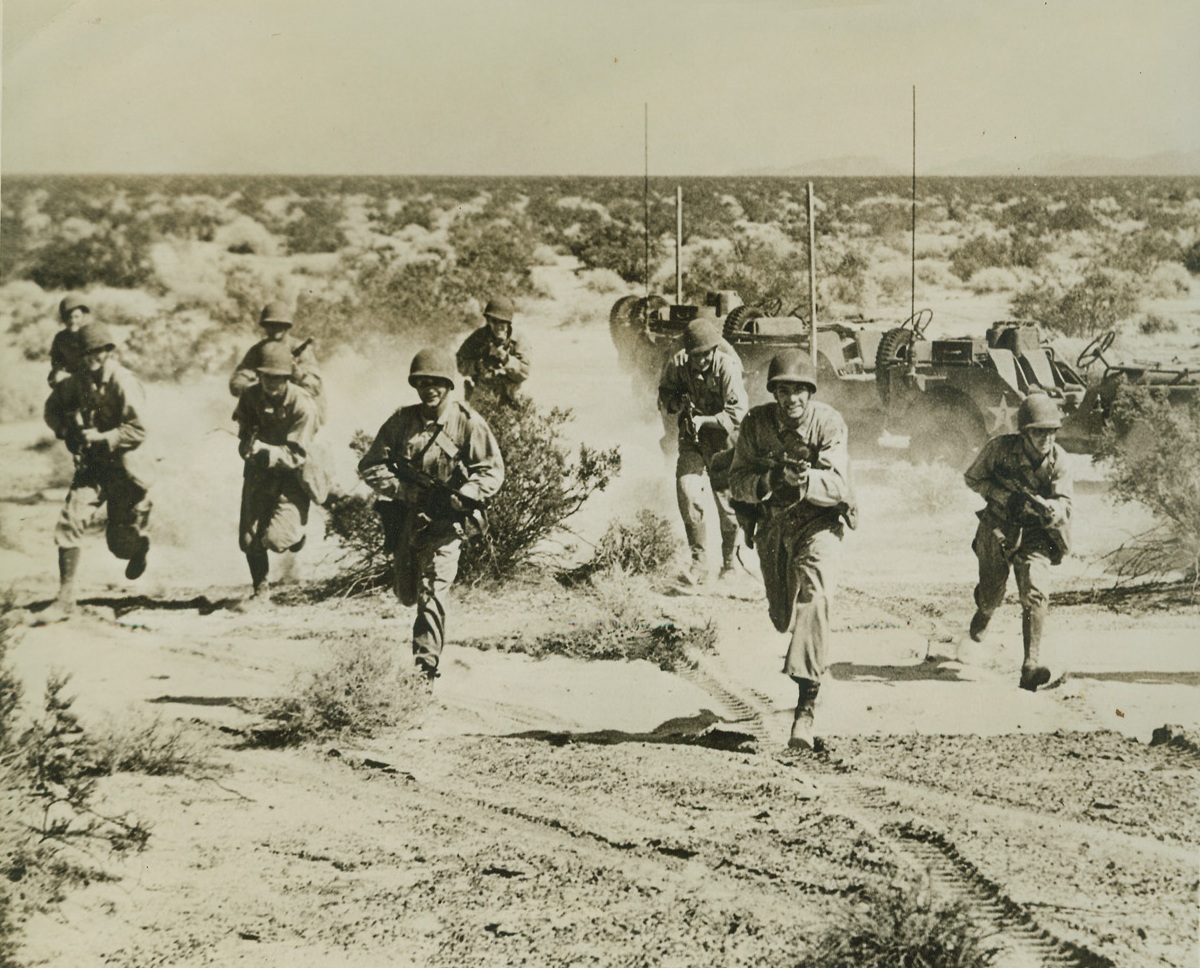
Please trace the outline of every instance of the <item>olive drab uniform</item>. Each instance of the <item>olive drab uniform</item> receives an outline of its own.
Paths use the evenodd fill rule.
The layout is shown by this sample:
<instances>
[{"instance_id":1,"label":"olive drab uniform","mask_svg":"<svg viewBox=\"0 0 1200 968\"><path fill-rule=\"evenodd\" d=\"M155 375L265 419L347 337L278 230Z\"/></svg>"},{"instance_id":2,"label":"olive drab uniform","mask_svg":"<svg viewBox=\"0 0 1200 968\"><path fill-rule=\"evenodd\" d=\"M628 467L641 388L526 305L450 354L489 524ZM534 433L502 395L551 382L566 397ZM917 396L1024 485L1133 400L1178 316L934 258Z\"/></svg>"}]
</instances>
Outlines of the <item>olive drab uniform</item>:
<instances>
[{"instance_id":1,"label":"olive drab uniform","mask_svg":"<svg viewBox=\"0 0 1200 968\"><path fill-rule=\"evenodd\" d=\"M512 325L510 321L508 338L497 340L487 324L470 333L457 351L456 360L458 370L464 377L464 397L469 400L475 388L483 387L491 390L505 403L513 403L521 386L529 376L530 369L528 352L524 342L512 333Z\"/></svg>"},{"instance_id":2,"label":"olive drab uniform","mask_svg":"<svg viewBox=\"0 0 1200 968\"><path fill-rule=\"evenodd\" d=\"M1047 613L1049 568L1069 553L1073 485L1064 450L1056 444L1036 466L1025 447L1021 433L1003 435L989 440L964 475L965 484L987 501L986 507L978 512L979 522L972 545L978 559L979 580L974 592L976 607L985 620L1003 603L1010 570L1015 574L1022 609L1027 661L1037 662L1044 622ZM1053 516L1047 521L1028 514L1018 493L1022 487L1045 500Z\"/></svg>"},{"instance_id":3,"label":"olive drab uniform","mask_svg":"<svg viewBox=\"0 0 1200 968\"><path fill-rule=\"evenodd\" d=\"M317 405L318 422L323 423L326 413L326 403L322 379L310 339L300 340L288 333L284 333L280 340L292 354L293 364L291 382L309 394ZM276 341L269 338L264 338L250 347L230 377L229 388L231 395L238 398L250 387L258 384L258 367L262 364L264 347Z\"/></svg>"},{"instance_id":4,"label":"olive drab uniform","mask_svg":"<svg viewBox=\"0 0 1200 968\"><path fill-rule=\"evenodd\" d=\"M55 544L61 549L77 548L102 506L107 505L106 542L114 557L128 561L144 554L148 545L147 527L151 506L146 462L138 459L138 449L147 437L143 417L146 405L143 386L135 376L116 361L110 360L97 377L86 371L72 375L55 385L44 407L44 420L59 439L63 439L75 459L75 471L55 533ZM84 441L82 431L89 428L103 434L102 439L90 444Z\"/></svg>"},{"instance_id":5,"label":"olive drab uniform","mask_svg":"<svg viewBox=\"0 0 1200 968\"><path fill-rule=\"evenodd\" d=\"M260 383L254 383L240 395L233 416L238 425L239 451L244 461L239 527L239 547L246 554L300 550L303 545L311 498L304 485L303 474L319 423L317 403L296 384L288 383L281 399L271 400ZM256 442L265 446L254 454L250 451Z\"/></svg>"},{"instance_id":6,"label":"olive drab uniform","mask_svg":"<svg viewBox=\"0 0 1200 968\"><path fill-rule=\"evenodd\" d=\"M719 343L709 366L697 374L689 364L687 349L678 350L665 364L660 378L658 396L659 406L669 414L677 414L679 421L678 451L675 470L677 499L694 568L699 570L701 579L707 574L707 565L704 496L708 476L718 513L724 567L731 567L737 544L738 522L730 502L729 485L723 474L713 474L713 458L733 447L749 404L740 361L735 353L723 351ZM693 436L685 428L688 405L695 415L716 417L716 423L705 426Z\"/></svg>"},{"instance_id":7,"label":"olive drab uniform","mask_svg":"<svg viewBox=\"0 0 1200 968\"><path fill-rule=\"evenodd\" d=\"M70 376L83 373L86 369L84 355L84 348L80 331L64 328L56 333L51 343L50 354L51 369L48 378L48 382L52 388Z\"/></svg>"},{"instance_id":8,"label":"olive drab uniform","mask_svg":"<svg viewBox=\"0 0 1200 968\"><path fill-rule=\"evenodd\" d=\"M732 498L760 509L755 542L761 566L770 618L777 631L791 633L783 671L793 678L819 682L828 665L831 603L834 595L844 527L854 523L855 506L850 477L847 426L838 411L823 402L811 400L796 427L788 426L776 402L751 408L741 427L730 471ZM788 458L808 461L807 489L803 492L781 480L780 469Z\"/></svg>"},{"instance_id":9,"label":"olive drab uniform","mask_svg":"<svg viewBox=\"0 0 1200 968\"><path fill-rule=\"evenodd\" d=\"M434 675L445 643L445 596L456 575L462 538L480 522L453 509L446 498L449 491L405 479L406 468L416 470L416 476L441 483L471 501L485 502L497 493L504 480L504 465L498 444L486 421L467 405L446 398L437 414L427 419L421 403L403 407L386 420L358 465L359 476L381 497L377 505L385 524L385 547L393 559L393 590L402 604L418 606L411 639L414 658L427 674Z\"/></svg>"}]
</instances>

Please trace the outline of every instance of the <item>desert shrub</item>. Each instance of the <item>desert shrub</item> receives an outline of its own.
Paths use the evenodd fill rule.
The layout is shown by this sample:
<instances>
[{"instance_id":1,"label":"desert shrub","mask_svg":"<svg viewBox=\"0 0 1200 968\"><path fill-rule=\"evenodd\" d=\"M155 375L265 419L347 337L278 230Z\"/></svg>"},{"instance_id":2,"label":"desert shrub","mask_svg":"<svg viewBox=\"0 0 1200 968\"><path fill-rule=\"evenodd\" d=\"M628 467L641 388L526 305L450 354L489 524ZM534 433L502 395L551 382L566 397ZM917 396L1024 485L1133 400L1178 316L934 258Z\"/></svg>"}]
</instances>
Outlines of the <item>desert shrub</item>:
<instances>
[{"instance_id":1,"label":"desert shrub","mask_svg":"<svg viewBox=\"0 0 1200 968\"><path fill-rule=\"evenodd\" d=\"M1062 207L1052 210L1046 219L1046 225L1049 230L1058 232L1077 231L1086 231L1097 227L1099 223L1095 215L1087 205L1079 200L1071 200Z\"/></svg>"},{"instance_id":2,"label":"desert shrub","mask_svg":"<svg viewBox=\"0 0 1200 968\"><path fill-rule=\"evenodd\" d=\"M23 274L46 290L63 289L81 289L93 285L103 285L118 288L139 288L151 284L155 279L150 252L152 235L146 222L137 219L123 222L107 220L87 225L76 232L63 232L29 254L29 262Z\"/></svg>"},{"instance_id":3,"label":"desert shrub","mask_svg":"<svg viewBox=\"0 0 1200 968\"><path fill-rule=\"evenodd\" d=\"M746 305L785 311L799 302L802 293L807 292L807 265L803 252L797 247L789 245L778 247L760 238L743 234L735 238L731 250L724 251L705 245L693 256L688 288L703 290L714 289L732 289L738 292Z\"/></svg>"},{"instance_id":4,"label":"desert shrub","mask_svg":"<svg viewBox=\"0 0 1200 968\"><path fill-rule=\"evenodd\" d=\"M129 328L121 347L121 360L143 379L152 381L175 380L190 372L213 372L225 366L228 359L227 333L212 321L207 314L192 310L164 314L153 320Z\"/></svg>"},{"instance_id":5,"label":"desert shrub","mask_svg":"<svg viewBox=\"0 0 1200 968\"><path fill-rule=\"evenodd\" d=\"M1166 232L1147 229L1128 234L1118 235L1114 241L1104 246L1103 254L1099 257L1102 264L1107 268L1145 275L1150 274L1155 268L1164 263L1177 264L1181 262L1181 245Z\"/></svg>"},{"instance_id":6,"label":"desert shrub","mask_svg":"<svg viewBox=\"0 0 1200 968\"><path fill-rule=\"evenodd\" d=\"M898 198L892 199L876 199L862 203L855 209L855 217L867 225L872 235L882 237L908 232L911 228L911 210L909 201Z\"/></svg>"},{"instance_id":7,"label":"desert shrub","mask_svg":"<svg viewBox=\"0 0 1200 968\"><path fill-rule=\"evenodd\" d=\"M1190 293L1191 281L1188 271L1177 263L1159 263L1150 272L1148 277L1143 277L1142 293L1149 298L1174 298L1185 297Z\"/></svg>"},{"instance_id":8,"label":"desert shrub","mask_svg":"<svg viewBox=\"0 0 1200 968\"><path fill-rule=\"evenodd\" d=\"M1020 318L1039 320L1048 330L1067 336L1090 336L1115 328L1119 322L1135 314L1139 305L1132 283L1119 275L1094 267L1076 284L1066 287L1055 281L1036 282L1015 294L1011 301L1012 312Z\"/></svg>"},{"instance_id":9,"label":"desert shrub","mask_svg":"<svg viewBox=\"0 0 1200 968\"><path fill-rule=\"evenodd\" d=\"M646 246L643 226L610 219L592 210L580 212L578 230L567 239L568 250L585 266L594 269L606 269L615 272L628 284L642 281L646 273ZM650 267L656 266L666 254L661 237L650 238Z\"/></svg>"},{"instance_id":10,"label":"desert shrub","mask_svg":"<svg viewBox=\"0 0 1200 968\"><path fill-rule=\"evenodd\" d=\"M228 252L236 254L252 254L264 256L275 256L279 248L279 242L275 235L260 222L248 215L243 214L237 216L229 223L218 228L215 233L215 241Z\"/></svg>"},{"instance_id":11,"label":"desert shrub","mask_svg":"<svg viewBox=\"0 0 1200 968\"><path fill-rule=\"evenodd\" d=\"M264 710L265 726L251 732L258 745L292 745L328 737L371 736L384 729L403 726L428 702L423 681L414 675L391 639L376 632L358 630L330 644L328 660L318 668L301 673L293 681L290 695L271 700Z\"/></svg>"},{"instance_id":12,"label":"desert shrub","mask_svg":"<svg viewBox=\"0 0 1200 968\"><path fill-rule=\"evenodd\" d=\"M505 483L488 509L483 534L465 540L459 559L459 580L468 583L505 579L548 553L544 543L565 531L568 521L595 492L604 490L620 468L619 450L600 451L582 444L574 460L562 439L563 427L572 418L569 410L540 411L526 398L509 407L481 388L472 399L473 406L486 418L495 435L505 461ZM371 498L351 494L332 496L327 505L327 530L340 540L345 550L342 571L320 591L324 594L352 595L389 584L390 564L382 549L382 530ZM360 457L370 445L370 436L360 431L350 444Z\"/></svg>"},{"instance_id":13,"label":"desert shrub","mask_svg":"<svg viewBox=\"0 0 1200 968\"><path fill-rule=\"evenodd\" d=\"M596 492L604 490L621 469L619 449L598 450L583 443L573 460L563 438L564 427L572 419L570 410L555 408L543 413L525 396L514 406L507 405L485 390L478 390L471 403L486 418L495 436L505 460L505 483L487 511L487 526L480 540L466 544L460 559L460 576L466 582L503 579L546 553L544 542L561 534L569 521Z\"/></svg>"},{"instance_id":14,"label":"desert shrub","mask_svg":"<svg viewBox=\"0 0 1200 968\"><path fill-rule=\"evenodd\" d=\"M556 576L565 585L577 584L603 571L618 568L626 574L641 575L652 574L660 570L673 559L679 547L671 525L664 517L649 509L643 508L638 513L632 525L622 521L611 521L596 545L592 557L585 562Z\"/></svg>"},{"instance_id":15,"label":"desert shrub","mask_svg":"<svg viewBox=\"0 0 1200 968\"><path fill-rule=\"evenodd\" d=\"M695 666L697 654L715 653L717 632L712 622L701 625L682 625L664 617L652 600L644 578L615 567L593 574L572 596L571 625L532 638L521 632L499 639L468 640L464 645L485 650L494 648L539 659L552 655L592 661L647 661L665 671L678 672Z\"/></svg>"},{"instance_id":16,"label":"desert shrub","mask_svg":"<svg viewBox=\"0 0 1200 968\"><path fill-rule=\"evenodd\" d=\"M1200 239L1198 239L1182 252L1182 261L1185 268L1192 274L1200 274Z\"/></svg>"},{"instance_id":17,"label":"desert shrub","mask_svg":"<svg viewBox=\"0 0 1200 968\"><path fill-rule=\"evenodd\" d=\"M22 687L7 661L7 650L14 625L11 594L0 600L0 964L11 964L23 921L33 911L62 898L68 886L107 876L96 869L94 851L99 848L115 851L143 850L150 836L149 827L126 814L111 816L100 813L94 804L97 778L106 771L98 764L93 740L80 726L72 708L74 699L66 694L67 678L53 673L48 679L40 713L28 726L23 725L20 714Z\"/></svg>"},{"instance_id":18,"label":"desert shrub","mask_svg":"<svg viewBox=\"0 0 1200 968\"><path fill-rule=\"evenodd\" d=\"M1144 335L1153 335L1161 333L1174 333L1179 331L1179 325L1177 321L1152 313L1147 313L1138 325L1138 331Z\"/></svg>"},{"instance_id":19,"label":"desert shrub","mask_svg":"<svg viewBox=\"0 0 1200 968\"><path fill-rule=\"evenodd\" d=\"M537 241L525 219L493 218L467 215L458 217L447 235L454 254L444 285L448 293L458 295L458 302L472 297L481 302L498 293L513 295L532 292L530 268L535 262L534 251Z\"/></svg>"},{"instance_id":20,"label":"desert shrub","mask_svg":"<svg viewBox=\"0 0 1200 968\"><path fill-rule=\"evenodd\" d=\"M300 216L288 221L284 229L284 235L290 254L335 252L346 245L347 240L341 225L344 214L341 200L333 198L314 198L306 200L300 208Z\"/></svg>"},{"instance_id":21,"label":"desert shrub","mask_svg":"<svg viewBox=\"0 0 1200 968\"><path fill-rule=\"evenodd\" d=\"M1148 508L1159 522L1154 529L1129 541L1111 556L1121 577L1138 577L1180 571L1193 582L1200 581L1200 396L1175 406L1168 401L1166 388L1126 385L1118 388L1097 458L1109 460L1111 467L1108 476L1112 497L1119 502L1137 502Z\"/></svg>"},{"instance_id":22,"label":"desert shrub","mask_svg":"<svg viewBox=\"0 0 1200 968\"><path fill-rule=\"evenodd\" d=\"M941 968L980 968L994 963L995 952L985 944L984 931L965 905L938 897L927 882L908 879L866 891L850 910L822 936L812 943L797 964L797 968L896 968L900 966L937 966Z\"/></svg>"},{"instance_id":23,"label":"desert shrub","mask_svg":"<svg viewBox=\"0 0 1200 968\"><path fill-rule=\"evenodd\" d=\"M156 776L195 774L198 770L211 768L195 737L186 724L179 722L167 723L162 718L132 715L121 719L111 718L102 726L90 731L90 756L93 769L97 775L128 773Z\"/></svg>"},{"instance_id":24,"label":"desert shrub","mask_svg":"<svg viewBox=\"0 0 1200 968\"><path fill-rule=\"evenodd\" d=\"M976 272L989 267L1011 268L1015 267L1036 268L1042 260L1047 250L1046 243L1024 236L1012 238L975 235L950 253L950 269L962 282L968 282Z\"/></svg>"}]
</instances>

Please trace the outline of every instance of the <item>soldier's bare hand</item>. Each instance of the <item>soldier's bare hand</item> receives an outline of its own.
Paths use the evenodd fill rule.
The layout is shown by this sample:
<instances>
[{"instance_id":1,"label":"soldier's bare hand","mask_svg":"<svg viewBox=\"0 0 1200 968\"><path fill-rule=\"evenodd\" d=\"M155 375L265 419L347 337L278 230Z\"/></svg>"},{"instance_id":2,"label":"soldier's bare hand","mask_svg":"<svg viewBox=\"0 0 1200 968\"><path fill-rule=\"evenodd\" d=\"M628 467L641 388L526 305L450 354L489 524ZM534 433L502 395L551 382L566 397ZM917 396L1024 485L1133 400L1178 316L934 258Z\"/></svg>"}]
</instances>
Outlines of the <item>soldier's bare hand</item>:
<instances>
[{"instance_id":1,"label":"soldier's bare hand","mask_svg":"<svg viewBox=\"0 0 1200 968\"><path fill-rule=\"evenodd\" d=\"M791 486L803 489L807 488L808 478L808 472L807 468L802 468L790 465L784 465L782 469L782 475L785 482Z\"/></svg>"},{"instance_id":2,"label":"soldier's bare hand","mask_svg":"<svg viewBox=\"0 0 1200 968\"><path fill-rule=\"evenodd\" d=\"M94 428L85 428L81 430L82 439L88 444L94 444L104 440L106 436L103 432L99 431Z\"/></svg>"}]
</instances>

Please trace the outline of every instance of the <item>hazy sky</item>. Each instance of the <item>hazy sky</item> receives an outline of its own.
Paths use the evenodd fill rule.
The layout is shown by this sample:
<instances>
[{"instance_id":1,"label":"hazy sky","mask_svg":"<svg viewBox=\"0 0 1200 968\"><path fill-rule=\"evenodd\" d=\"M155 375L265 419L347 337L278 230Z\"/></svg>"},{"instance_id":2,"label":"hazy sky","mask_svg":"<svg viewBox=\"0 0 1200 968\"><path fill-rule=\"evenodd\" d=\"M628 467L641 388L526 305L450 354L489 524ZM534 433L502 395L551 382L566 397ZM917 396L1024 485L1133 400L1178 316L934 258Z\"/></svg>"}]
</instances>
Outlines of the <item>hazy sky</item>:
<instances>
[{"instance_id":1,"label":"hazy sky","mask_svg":"<svg viewBox=\"0 0 1200 968\"><path fill-rule=\"evenodd\" d=\"M1200 3L1195 0L884 0L880 2L793 0L84 0L3 0L3 110L0 164L5 172L231 172L498 174L640 174L643 168L643 105L649 103L651 172L664 175L725 174L847 156L874 157L903 173L911 165L912 85L917 85L918 166L934 172L963 159L988 158L1003 172L1032 157L1053 153L1129 158L1169 151L1200 151Z\"/></svg>"}]
</instances>

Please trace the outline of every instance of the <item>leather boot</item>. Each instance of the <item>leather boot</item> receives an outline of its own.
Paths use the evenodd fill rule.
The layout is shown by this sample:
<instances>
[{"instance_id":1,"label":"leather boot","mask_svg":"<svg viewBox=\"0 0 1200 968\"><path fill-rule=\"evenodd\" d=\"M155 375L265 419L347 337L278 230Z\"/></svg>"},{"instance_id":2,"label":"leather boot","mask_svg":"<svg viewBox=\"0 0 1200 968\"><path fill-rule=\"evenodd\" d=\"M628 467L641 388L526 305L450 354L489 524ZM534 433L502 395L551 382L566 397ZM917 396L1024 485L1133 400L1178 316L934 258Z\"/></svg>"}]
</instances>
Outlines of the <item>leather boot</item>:
<instances>
[{"instance_id":1,"label":"leather boot","mask_svg":"<svg viewBox=\"0 0 1200 968\"><path fill-rule=\"evenodd\" d=\"M267 578L269 571L269 562L268 553L264 550L246 552L246 557L250 572L253 589L253 593L251 597L242 601L235 606L238 611L247 611L270 604L270 587Z\"/></svg>"},{"instance_id":2,"label":"leather boot","mask_svg":"<svg viewBox=\"0 0 1200 968\"><path fill-rule=\"evenodd\" d=\"M814 736L813 727L816 701L820 685L818 681L797 678L798 692L798 699L788 744L790 749L814 750Z\"/></svg>"},{"instance_id":3,"label":"leather boot","mask_svg":"<svg viewBox=\"0 0 1200 968\"><path fill-rule=\"evenodd\" d=\"M1019 685L1022 690L1033 691L1049 682L1051 675L1050 669L1040 663L1040 646L1044 616L1043 612L1025 609L1022 615L1022 624L1024 651L1024 656Z\"/></svg>"},{"instance_id":4,"label":"leather boot","mask_svg":"<svg viewBox=\"0 0 1200 968\"><path fill-rule=\"evenodd\" d=\"M969 635L972 641L977 642L982 642L986 635L991 616L977 609L970 622Z\"/></svg>"}]
</instances>

